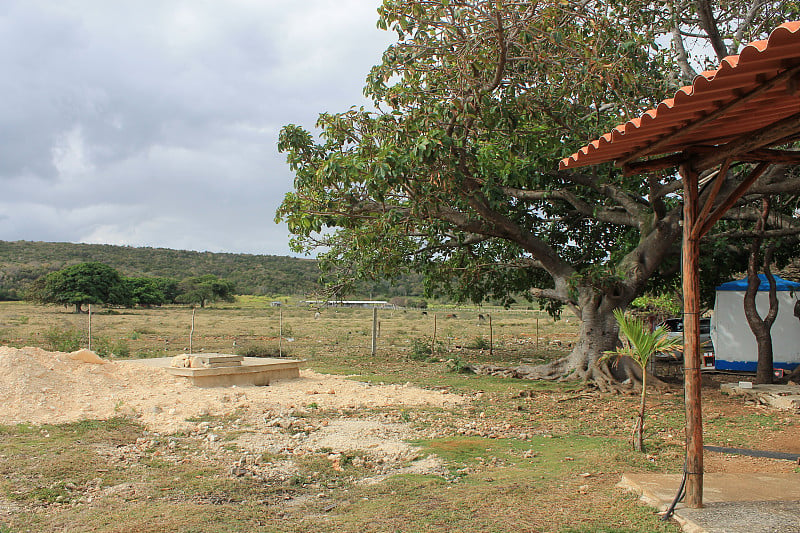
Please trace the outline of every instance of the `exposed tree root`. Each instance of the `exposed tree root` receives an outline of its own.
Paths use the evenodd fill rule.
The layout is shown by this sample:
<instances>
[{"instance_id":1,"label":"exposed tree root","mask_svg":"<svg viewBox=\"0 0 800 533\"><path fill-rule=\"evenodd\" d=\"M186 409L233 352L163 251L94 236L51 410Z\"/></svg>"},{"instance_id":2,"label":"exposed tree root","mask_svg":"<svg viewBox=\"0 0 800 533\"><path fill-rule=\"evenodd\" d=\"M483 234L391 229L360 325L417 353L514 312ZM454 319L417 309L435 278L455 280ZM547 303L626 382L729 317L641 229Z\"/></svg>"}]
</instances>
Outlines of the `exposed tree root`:
<instances>
[{"instance_id":1,"label":"exposed tree root","mask_svg":"<svg viewBox=\"0 0 800 533\"><path fill-rule=\"evenodd\" d=\"M614 363L599 362L587 368L570 364L570 356L546 364L534 366L528 365L522 365L515 367L502 367L490 365L482 365L470 367L472 371L478 374L530 380L565 381L583 381L587 389L596 388L602 392L632 394L641 389L642 376L640 367L629 358L623 358ZM658 389L670 388L670 385L648 373L648 384Z\"/></svg>"}]
</instances>

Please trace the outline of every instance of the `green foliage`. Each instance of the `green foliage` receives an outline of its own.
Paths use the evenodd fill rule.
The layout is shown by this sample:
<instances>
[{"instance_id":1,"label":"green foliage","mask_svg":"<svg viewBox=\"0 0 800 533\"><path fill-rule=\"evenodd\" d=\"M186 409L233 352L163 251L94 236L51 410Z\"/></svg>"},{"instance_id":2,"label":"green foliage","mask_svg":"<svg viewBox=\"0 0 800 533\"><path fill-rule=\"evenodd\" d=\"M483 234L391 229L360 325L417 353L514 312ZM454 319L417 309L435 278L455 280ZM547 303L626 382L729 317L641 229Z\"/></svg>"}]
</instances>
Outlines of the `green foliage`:
<instances>
[{"instance_id":1,"label":"green foliage","mask_svg":"<svg viewBox=\"0 0 800 533\"><path fill-rule=\"evenodd\" d=\"M625 356L629 357L644 371L650 359L655 353L677 351L681 350L681 339L677 337L670 337L665 327L661 326L652 331L645 325L644 320L638 317L628 316L621 309L615 309L613 312L622 333L627 340L627 345L612 352L608 352L608 357L620 357Z\"/></svg>"},{"instance_id":2,"label":"green foliage","mask_svg":"<svg viewBox=\"0 0 800 533\"><path fill-rule=\"evenodd\" d=\"M480 336L475 336L466 346L466 348L480 350L488 350L491 348L491 344L487 338Z\"/></svg>"},{"instance_id":3,"label":"green foliage","mask_svg":"<svg viewBox=\"0 0 800 533\"><path fill-rule=\"evenodd\" d=\"M46 275L41 283L36 285L35 289L30 292L30 298L41 303L50 303L75 306L78 312L84 304L105 304L128 305L132 302L129 287L115 269L101 263L91 262L77 264Z\"/></svg>"},{"instance_id":4,"label":"green foliage","mask_svg":"<svg viewBox=\"0 0 800 533\"><path fill-rule=\"evenodd\" d=\"M130 347L128 341L123 338L114 340L101 336L92 340L92 349L98 356L105 357L109 357L113 356L121 358L126 358L130 356Z\"/></svg>"},{"instance_id":5,"label":"green foliage","mask_svg":"<svg viewBox=\"0 0 800 533\"><path fill-rule=\"evenodd\" d=\"M612 352L606 352L604 357L608 358L617 357L628 357L636 363L642 371L642 388L639 412L635 428L633 446L635 450L641 452L645 451L643 442L644 434L644 423L646 399L647 375L646 368L651 357L660 352L665 353L682 350L681 339L668 336L668 332L665 327L661 326L652 331L646 326L643 319L639 317L627 316L621 309L614 309L613 313L621 332L627 340L627 345Z\"/></svg>"},{"instance_id":6,"label":"green foliage","mask_svg":"<svg viewBox=\"0 0 800 533\"><path fill-rule=\"evenodd\" d=\"M631 307L644 313L654 314L663 318L681 315L683 309L681 301L675 292L670 292L653 295L648 293L637 298L631 303Z\"/></svg>"},{"instance_id":7,"label":"green foliage","mask_svg":"<svg viewBox=\"0 0 800 533\"><path fill-rule=\"evenodd\" d=\"M456 373L472 373L472 371L469 364L463 361L457 356L452 358L447 361L447 368L449 372Z\"/></svg>"},{"instance_id":8,"label":"green foliage","mask_svg":"<svg viewBox=\"0 0 800 533\"><path fill-rule=\"evenodd\" d=\"M112 345L112 354L117 357L126 358L130 356L130 348L127 340L123 339L117 339Z\"/></svg>"},{"instance_id":9,"label":"green foliage","mask_svg":"<svg viewBox=\"0 0 800 533\"><path fill-rule=\"evenodd\" d=\"M62 328L54 326L46 330L43 334L44 342L48 349L52 351L67 352L72 352L80 349L83 338L83 333L79 330L72 328Z\"/></svg>"},{"instance_id":10,"label":"green foliage","mask_svg":"<svg viewBox=\"0 0 800 533\"><path fill-rule=\"evenodd\" d=\"M410 359L420 361L427 361L433 354L438 352L442 349L441 345L438 341L434 344L431 338L424 336L422 337L413 339L411 350L409 357Z\"/></svg>"},{"instance_id":11,"label":"green foliage","mask_svg":"<svg viewBox=\"0 0 800 533\"><path fill-rule=\"evenodd\" d=\"M249 344L237 349L235 354L247 357L277 357L281 356L285 357L290 355L285 346L279 351L277 341L274 345L258 344Z\"/></svg>"},{"instance_id":12,"label":"green foliage","mask_svg":"<svg viewBox=\"0 0 800 533\"><path fill-rule=\"evenodd\" d=\"M132 277L124 279L131 297L132 304L136 305L147 306L160 305L168 303L173 303L177 294L178 281L173 279L163 278Z\"/></svg>"},{"instance_id":13,"label":"green foliage","mask_svg":"<svg viewBox=\"0 0 800 533\"><path fill-rule=\"evenodd\" d=\"M137 358L142 359L163 357L164 355L163 351L157 348L143 348L137 350L133 355Z\"/></svg>"},{"instance_id":14,"label":"green foliage","mask_svg":"<svg viewBox=\"0 0 800 533\"><path fill-rule=\"evenodd\" d=\"M32 242L28 241L0 241L0 298L5 290L7 299L21 299L37 279L49 273L81 262L94 261L107 264L126 276L154 279L169 304L176 301L178 280L204 274L210 274L232 281L240 294L268 295L309 294L321 290L318 280L320 273L317 260L278 256L203 252L93 244ZM420 296L423 291L421 276L413 274L393 282L368 282L356 284L354 291L360 295L383 295L387 298L398 295Z\"/></svg>"},{"instance_id":15,"label":"green foliage","mask_svg":"<svg viewBox=\"0 0 800 533\"><path fill-rule=\"evenodd\" d=\"M22 299L23 295L16 289L11 288L7 288L0 286L0 301L17 301ZM0 528L0 533L2 530Z\"/></svg>"},{"instance_id":16,"label":"green foliage","mask_svg":"<svg viewBox=\"0 0 800 533\"><path fill-rule=\"evenodd\" d=\"M663 172L648 179L626 175L615 166L554 172L557 162L595 137L652 106L683 84L674 65L675 50L666 48L677 20L691 20L698 5L689 3L679 19L668 4L645 2L474 2L454 4L448 0L390 0L379 9L379 25L399 36L369 73L364 90L374 106L320 114L313 133L291 123L282 129L278 145L294 175L294 190L286 195L275 217L288 225L295 251L323 250L319 259L331 292L341 291L363 280L392 279L411 271L424 274L427 294L446 294L460 301L499 301L507 306L518 298L538 299L555 316L564 305L587 309L586 317L627 305L647 288L650 276L660 277L660 287L674 280L679 270L658 267L679 254L681 212L678 173ZM749 15L743 3L726 5L731 11L719 25L721 38L730 40L737 32L759 37L794 9L781 2L765 2ZM592 345L608 344L611 330L587 327L585 335L603 336L602 342L578 343L576 349L590 351ZM575 367L593 367L598 353L590 358ZM680 27L702 39L702 29ZM705 62L707 58L691 57L689 61ZM716 271L706 270L709 281Z\"/></svg>"},{"instance_id":17,"label":"green foliage","mask_svg":"<svg viewBox=\"0 0 800 533\"><path fill-rule=\"evenodd\" d=\"M231 302L235 300L234 293L234 286L232 282L220 279L213 275L212 274L187 278L179 283L178 288L178 294L176 301L180 303L197 304L204 308L207 303L218 301L226 301Z\"/></svg>"}]
</instances>

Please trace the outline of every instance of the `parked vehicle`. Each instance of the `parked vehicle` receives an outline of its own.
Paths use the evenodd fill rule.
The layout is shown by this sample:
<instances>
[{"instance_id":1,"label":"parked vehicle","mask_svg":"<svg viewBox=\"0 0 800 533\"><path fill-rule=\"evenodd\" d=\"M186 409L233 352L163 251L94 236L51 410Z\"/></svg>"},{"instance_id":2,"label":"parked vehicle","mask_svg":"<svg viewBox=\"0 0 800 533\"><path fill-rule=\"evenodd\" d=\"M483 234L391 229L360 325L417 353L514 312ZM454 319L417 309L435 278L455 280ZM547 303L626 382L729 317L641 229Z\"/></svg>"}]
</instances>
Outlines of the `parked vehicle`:
<instances>
[{"instance_id":1,"label":"parked vehicle","mask_svg":"<svg viewBox=\"0 0 800 533\"><path fill-rule=\"evenodd\" d=\"M711 323L710 318L700 318L700 331L699 340L701 353L713 353L714 349L711 339ZM669 337L676 337L683 338L683 320L680 318L671 318L662 322L659 326L663 326L667 329ZM680 360L684 357L682 352L674 352L670 353L658 353L654 355L659 358L671 358Z\"/></svg>"}]
</instances>

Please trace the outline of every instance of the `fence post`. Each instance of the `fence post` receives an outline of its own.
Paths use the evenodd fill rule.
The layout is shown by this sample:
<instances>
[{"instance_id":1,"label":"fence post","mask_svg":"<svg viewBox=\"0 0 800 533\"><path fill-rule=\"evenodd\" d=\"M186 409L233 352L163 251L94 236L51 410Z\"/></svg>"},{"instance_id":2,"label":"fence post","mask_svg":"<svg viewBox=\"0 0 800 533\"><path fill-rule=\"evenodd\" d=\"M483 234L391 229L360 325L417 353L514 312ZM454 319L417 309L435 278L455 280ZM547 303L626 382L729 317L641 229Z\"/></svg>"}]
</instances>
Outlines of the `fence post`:
<instances>
[{"instance_id":1,"label":"fence post","mask_svg":"<svg viewBox=\"0 0 800 533\"><path fill-rule=\"evenodd\" d=\"M490 331L490 356L493 355L493 331L492 318L491 314L488 314L489 323Z\"/></svg>"},{"instance_id":2,"label":"fence post","mask_svg":"<svg viewBox=\"0 0 800 533\"><path fill-rule=\"evenodd\" d=\"M88 350L92 351L92 308L91 304L89 304L88 309Z\"/></svg>"},{"instance_id":3,"label":"fence post","mask_svg":"<svg viewBox=\"0 0 800 533\"><path fill-rule=\"evenodd\" d=\"M377 307L373 307L372 330L371 356L376 356L377 346L377 327L378 321L377 317L378 315L377 311Z\"/></svg>"},{"instance_id":4,"label":"fence post","mask_svg":"<svg viewBox=\"0 0 800 533\"><path fill-rule=\"evenodd\" d=\"M189 354L193 354L193 336L195 325L195 313L196 309L193 305L192 309L191 326L190 330L189 345Z\"/></svg>"}]
</instances>

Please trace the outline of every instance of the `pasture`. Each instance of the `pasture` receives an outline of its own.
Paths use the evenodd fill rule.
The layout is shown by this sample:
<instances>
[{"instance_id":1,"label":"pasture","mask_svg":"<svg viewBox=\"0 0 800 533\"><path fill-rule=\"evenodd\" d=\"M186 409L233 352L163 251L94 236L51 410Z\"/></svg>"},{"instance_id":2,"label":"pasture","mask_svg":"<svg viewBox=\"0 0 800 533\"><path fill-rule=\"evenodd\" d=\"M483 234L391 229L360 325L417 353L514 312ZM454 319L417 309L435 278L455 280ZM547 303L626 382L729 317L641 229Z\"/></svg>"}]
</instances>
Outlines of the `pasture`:
<instances>
[{"instance_id":1,"label":"pasture","mask_svg":"<svg viewBox=\"0 0 800 533\"><path fill-rule=\"evenodd\" d=\"M186 420L191 428L169 433L148 430L140 413L123 409L109 420L87 419L64 424L7 424L0 427L0 533L28 531L442 531L679 531L615 486L624 471L680 472L683 455L683 390L675 387L652 392L646 429L647 454L630 452L630 435L638 395L607 395L575 383L528 382L461 373L465 364L512 365L543 362L567 353L576 331L576 320L568 315L556 322L535 310L477 308L379 311L380 331L376 355L371 355L372 310L324 308L316 319L315 310L288 305L270 308L267 299L241 298L235 303L196 310L193 351L278 355L307 359L307 369L370 384L373 395L419 388L464 399L441 406L381 403L371 407L324 404L322 394L344 394L343 389L307 391L302 400L257 414L242 404ZM188 349L191 309L98 310L92 318L93 348L133 359L176 355ZM762 448L785 432L798 430L793 416L725 397L712 387L705 391L707 443ZM38 346L52 351L60 341L86 343L87 317L58 308L0 302L0 341L7 346ZM320 449L300 454L287 447L254 451L245 444L270 431L284 439L308 440L329 428L390 427L414 450L390 463L371 453L368 435L355 435L351 450ZM797 466L773 461L712 456L706 459L708 471L794 471ZM435 458L436 466L426 470L413 468Z\"/></svg>"}]
</instances>

